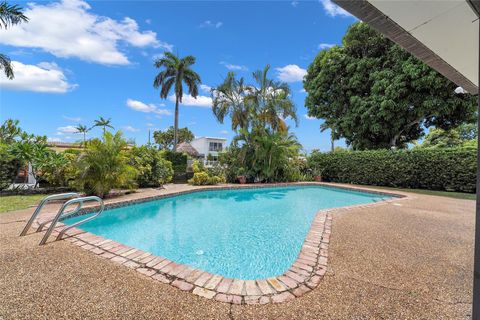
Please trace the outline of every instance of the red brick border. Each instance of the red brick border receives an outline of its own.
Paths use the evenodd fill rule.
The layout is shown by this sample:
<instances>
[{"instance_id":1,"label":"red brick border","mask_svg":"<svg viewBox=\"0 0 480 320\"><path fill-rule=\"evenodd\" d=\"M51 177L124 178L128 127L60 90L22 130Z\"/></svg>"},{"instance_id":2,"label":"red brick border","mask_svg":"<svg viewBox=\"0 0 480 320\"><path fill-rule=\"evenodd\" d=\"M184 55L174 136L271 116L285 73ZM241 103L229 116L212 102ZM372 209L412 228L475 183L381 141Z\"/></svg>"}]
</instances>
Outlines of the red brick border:
<instances>
[{"instance_id":1,"label":"red brick border","mask_svg":"<svg viewBox=\"0 0 480 320\"><path fill-rule=\"evenodd\" d=\"M227 278L169 260L135 248L89 233L77 228L72 228L65 233L66 240L101 257L133 269L147 277L176 287L181 290L191 292L205 298L227 303L240 304L261 304L285 302L301 296L317 287L327 271L328 251L332 226L332 212L340 211L373 206L398 200L407 196L350 187L334 186L338 188L380 194L396 197L396 199L384 200L380 202L321 210L316 214L297 258L291 267L282 275L266 279L252 280L243 280ZM234 188L202 188L156 197L152 197L112 204L110 208L133 203L147 201L162 197L215 189L238 189L246 187ZM326 185L317 183L309 184L283 184L254 186L259 187L312 185ZM38 219L34 222L34 228L40 231L46 222ZM59 222L52 235L58 237L61 230L66 226ZM90 208L82 213L92 212Z\"/></svg>"}]
</instances>

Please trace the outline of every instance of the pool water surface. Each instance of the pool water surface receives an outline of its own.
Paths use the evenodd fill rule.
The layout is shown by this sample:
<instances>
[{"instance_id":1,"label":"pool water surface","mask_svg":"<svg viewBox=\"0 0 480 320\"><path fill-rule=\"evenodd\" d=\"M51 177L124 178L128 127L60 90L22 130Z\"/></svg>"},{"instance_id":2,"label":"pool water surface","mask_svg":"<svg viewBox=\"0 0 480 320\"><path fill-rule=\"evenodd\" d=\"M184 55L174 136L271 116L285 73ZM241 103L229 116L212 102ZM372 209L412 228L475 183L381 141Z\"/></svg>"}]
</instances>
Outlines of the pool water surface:
<instances>
[{"instance_id":1,"label":"pool water surface","mask_svg":"<svg viewBox=\"0 0 480 320\"><path fill-rule=\"evenodd\" d=\"M228 278L245 279L262 279L282 274L295 262L317 210L376 202L392 198L385 195L321 186L290 186L284 187L200 191L106 210L99 217L79 226L83 230L168 259L183 264ZM84 219L85 215L64 220L65 225Z\"/></svg>"}]
</instances>

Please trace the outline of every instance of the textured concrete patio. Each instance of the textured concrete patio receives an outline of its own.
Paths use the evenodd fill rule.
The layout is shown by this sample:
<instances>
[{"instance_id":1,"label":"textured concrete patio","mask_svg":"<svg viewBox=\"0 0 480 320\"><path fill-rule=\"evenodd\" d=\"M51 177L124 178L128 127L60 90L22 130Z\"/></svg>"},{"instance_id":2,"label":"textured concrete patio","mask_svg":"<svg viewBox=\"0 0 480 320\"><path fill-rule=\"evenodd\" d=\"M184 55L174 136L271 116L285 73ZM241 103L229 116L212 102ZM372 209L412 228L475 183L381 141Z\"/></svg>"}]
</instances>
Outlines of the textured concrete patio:
<instances>
[{"instance_id":1,"label":"textured concrete patio","mask_svg":"<svg viewBox=\"0 0 480 320\"><path fill-rule=\"evenodd\" d=\"M324 319L468 319L470 314L473 261L474 201L411 194L409 199L376 207L351 209L334 213L327 274L318 287L306 295L286 303L257 306L238 306L208 300L149 279L130 269L101 258L66 241L57 241L42 247L37 246L42 234L31 234L25 237L17 237L33 209L0 214L0 318L11 319L59 318L78 319L141 319ZM116 201L191 188L190 186L167 186L168 191L147 190L108 201Z\"/></svg>"}]
</instances>

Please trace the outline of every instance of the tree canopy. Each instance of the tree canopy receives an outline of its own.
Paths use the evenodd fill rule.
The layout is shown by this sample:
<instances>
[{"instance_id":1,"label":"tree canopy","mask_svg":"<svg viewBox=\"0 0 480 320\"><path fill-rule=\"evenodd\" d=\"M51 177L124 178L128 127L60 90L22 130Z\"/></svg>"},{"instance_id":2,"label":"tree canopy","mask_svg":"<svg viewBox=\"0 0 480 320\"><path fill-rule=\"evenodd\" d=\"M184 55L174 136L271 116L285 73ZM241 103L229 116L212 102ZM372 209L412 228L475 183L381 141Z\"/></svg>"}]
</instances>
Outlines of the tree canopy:
<instances>
[{"instance_id":1,"label":"tree canopy","mask_svg":"<svg viewBox=\"0 0 480 320\"><path fill-rule=\"evenodd\" d=\"M174 145L174 127L170 126L167 130L163 131L160 130L153 133L154 139L157 144L158 144L160 149L173 149ZM178 129L178 144L184 142L190 142L194 139L194 135L187 127Z\"/></svg>"},{"instance_id":2,"label":"tree canopy","mask_svg":"<svg viewBox=\"0 0 480 320\"><path fill-rule=\"evenodd\" d=\"M456 85L364 23L358 22L350 27L343 39L342 45L321 51L309 67L304 82L304 87L308 94L305 103L309 115L325 120L324 126L333 130L336 139L345 138L347 143L355 149L375 149L392 147L403 148L408 143L418 139L424 134L424 129L433 126L447 130L475 118L475 98L470 94L455 94Z\"/></svg>"}]
</instances>

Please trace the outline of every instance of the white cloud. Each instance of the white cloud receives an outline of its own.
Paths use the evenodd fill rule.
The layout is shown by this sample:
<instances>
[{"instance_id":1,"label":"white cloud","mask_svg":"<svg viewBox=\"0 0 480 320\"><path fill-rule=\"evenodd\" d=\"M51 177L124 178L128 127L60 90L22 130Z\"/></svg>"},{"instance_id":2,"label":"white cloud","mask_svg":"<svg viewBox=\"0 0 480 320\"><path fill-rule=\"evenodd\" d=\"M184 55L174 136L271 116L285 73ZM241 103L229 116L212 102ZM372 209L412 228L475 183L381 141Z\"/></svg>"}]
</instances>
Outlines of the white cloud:
<instances>
[{"instance_id":1,"label":"white cloud","mask_svg":"<svg viewBox=\"0 0 480 320\"><path fill-rule=\"evenodd\" d=\"M304 114L304 118L308 120L315 120L318 119L312 116L307 115L309 114Z\"/></svg>"},{"instance_id":2,"label":"white cloud","mask_svg":"<svg viewBox=\"0 0 480 320\"><path fill-rule=\"evenodd\" d=\"M54 63L43 62L36 65L27 65L17 61L12 61L11 64L14 70L15 78L12 80L7 79L3 72L0 73L0 87L13 90L18 90L51 93L64 93L76 87L78 85L70 84L62 70Z\"/></svg>"},{"instance_id":3,"label":"white cloud","mask_svg":"<svg viewBox=\"0 0 480 320\"><path fill-rule=\"evenodd\" d=\"M278 72L277 76L279 80L286 82L295 82L302 81L304 76L308 73L307 72L306 70L301 68L297 65L291 64L293 65L287 65L283 67L279 68L276 68L277 72Z\"/></svg>"},{"instance_id":4,"label":"white cloud","mask_svg":"<svg viewBox=\"0 0 480 320\"><path fill-rule=\"evenodd\" d=\"M120 51L119 47L126 45L137 47L152 47L172 50L172 45L158 40L154 31L140 31L136 21L128 17L118 20L92 13L90 5L86 2L81 0L62 0L64 1L50 3L45 5L30 3L24 14L29 18L29 22L11 27L7 33L3 33L0 39L0 43L20 47L39 48L58 57L75 57L85 61L93 62L110 65L124 65L130 63L124 52Z\"/></svg>"},{"instance_id":5,"label":"white cloud","mask_svg":"<svg viewBox=\"0 0 480 320\"><path fill-rule=\"evenodd\" d=\"M71 117L63 115L62 117L67 120L75 122L79 122L83 119L80 117Z\"/></svg>"},{"instance_id":6,"label":"white cloud","mask_svg":"<svg viewBox=\"0 0 480 320\"><path fill-rule=\"evenodd\" d=\"M129 125L125 126L122 128L126 131L131 132L138 132L140 129L135 128Z\"/></svg>"},{"instance_id":7,"label":"white cloud","mask_svg":"<svg viewBox=\"0 0 480 320\"><path fill-rule=\"evenodd\" d=\"M302 93L306 93L306 90L303 88L298 92Z\"/></svg>"},{"instance_id":8,"label":"white cloud","mask_svg":"<svg viewBox=\"0 0 480 320\"><path fill-rule=\"evenodd\" d=\"M292 1L291 4L293 7L297 7L299 3L299 1Z\"/></svg>"},{"instance_id":9,"label":"white cloud","mask_svg":"<svg viewBox=\"0 0 480 320\"><path fill-rule=\"evenodd\" d=\"M243 65L238 65L232 64L222 61L219 63L223 65L229 70L240 71L248 71L248 67L247 67Z\"/></svg>"},{"instance_id":10,"label":"white cloud","mask_svg":"<svg viewBox=\"0 0 480 320\"><path fill-rule=\"evenodd\" d=\"M173 114L168 110L159 108L157 105L153 104L147 104L140 101L131 99L127 99L126 105L130 108L136 111L147 113L154 113L158 115L168 115L166 116ZM165 104L160 104L161 107L165 106Z\"/></svg>"},{"instance_id":11,"label":"white cloud","mask_svg":"<svg viewBox=\"0 0 480 320\"><path fill-rule=\"evenodd\" d=\"M148 127L152 127L155 125L152 123L147 123L146 126Z\"/></svg>"},{"instance_id":12,"label":"white cloud","mask_svg":"<svg viewBox=\"0 0 480 320\"><path fill-rule=\"evenodd\" d=\"M223 24L223 22L219 21L218 22L214 22L210 20L207 20L203 22L198 26L201 28L216 28L216 29L220 28Z\"/></svg>"},{"instance_id":13,"label":"white cloud","mask_svg":"<svg viewBox=\"0 0 480 320\"><path fill-rule=\"evenodd\" d=\"M209 86L204 84L201 84L200 87L201 90L206 93L210 93L212 88L212 87Z\"/></svg>"},{"instance_id":14,"label":"white cloud","mask_svg":"<svg viewBox=\"0 0 480 320\"><path fill-rule=\"evenodd\" d=\"M331 47L335 46L335 44L325 43L321 43L318 45L318 49L322 50L331 48Z\"/></svg>"},{"instance_id":15,"label":"white cloud","mask_svg":"<svg viewBox=\"0 0 480 320\"><path fill-rule=\"evenodd\" d=\"M49 142L61 142L62 140L60 138L56 137L48 137L47 140Z\"/></svg>"},{"instance_id":16,"label":"white cloud","mask_svg":"<svg viewBox=\"0 0 480 320\"><path fill-rule=\"evenodd\" d=\"M330 0L319 0L323 7L327 15L331 16L332 17L338 16L347 17L351 17L352 15L345 10L341 8L335 4Z\"/></svg>"},{"instance_id":17,"label":"white cloud","mask_svg":"<svg viewBox=\"0 0 480 320\"><path fill-rule=\"evenodd\" d=\"M220 133L224 135L226 135L230 133L226 130L221 130Z\"/></svg>"},{"instance_id":18,"label":"white cloud","mask_svg":"<svg viewBox=\"0 0 480 320\"><path fill-rule=\"evenodd\" d=\"M74 127L76 126L69 125L68 126L60 127L57 128L57 134L59 135L71 133L76 133L79 131Z\"/></svg>"},{"instance_id":19,"label":"white cloud","mask_svg":"<svg viewBox=\"0 0 480 320\"><path fill-rule=\"evenodd\" d=\"M203 107L210 108L212 105L212 99L211 97L198 95L196 99L190 95L185 95L182 97L182 101L181 105L197 107ZM175 95L173 94L168 97L168 98L171 102L175 102Z\"/></svg>"}]
</instances>

